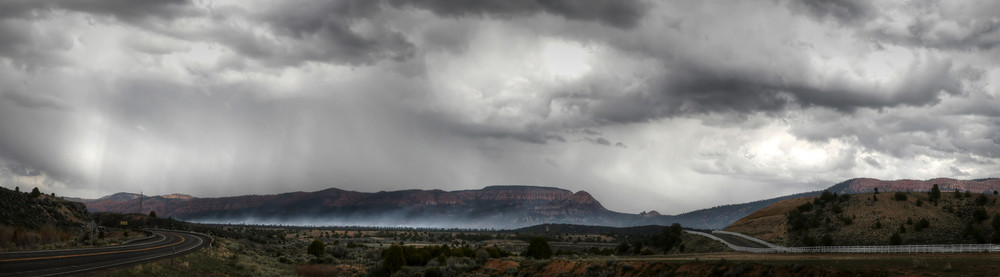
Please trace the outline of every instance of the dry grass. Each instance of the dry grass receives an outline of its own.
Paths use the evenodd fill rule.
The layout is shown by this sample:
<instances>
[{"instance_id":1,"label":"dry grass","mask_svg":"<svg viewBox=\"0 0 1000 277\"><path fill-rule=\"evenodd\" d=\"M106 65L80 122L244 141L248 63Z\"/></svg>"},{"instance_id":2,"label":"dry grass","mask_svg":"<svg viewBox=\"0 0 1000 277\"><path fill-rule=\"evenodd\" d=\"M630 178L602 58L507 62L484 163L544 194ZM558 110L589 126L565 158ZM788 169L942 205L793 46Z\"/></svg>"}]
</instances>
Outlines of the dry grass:
<instances>
[{"instance_id":1,"label":"dry grass","mask_svg":"<svg viewBox=\"0 0 1000 277\"><path fill-rule=\"evenodd\" d=\"M970 197L955 198L952 192L945 192L937 206L929 202L928 194L924 192L906 193L908 200L898 201L892 199L893 193L878 193L878 201L872 201L872 194L852 195L849 201L840 204L844 212L839 215L854 220L849 226L837 219L837 215L827 211L822 217L831 219L829 224L823 219L821 227L809 229L809 235L817 239L829 233L835 245L887 245L892 235L900 230L901 225L906 230L902 235L904 244L976 243L975 239L963 236L966 225L970 220L973 209L983 207L990 217L1000 213L1000 205L996 204L998 196L990 194L984 195L989 202L983 206L977 206L974 199L981 194L974 194ZM785 244L788 237L786 213L817 197L806 197L781 201L758 211L730 225L725 230L747 234L776 244ZM931 223L930 227L919 232L915 231L913 225L907 224L908 219L915 223L924 217ZM973 225L982 230L988 239L993 230L988 220ZM915 205L918 200L924 203L920 206ZM876 222L881 224L882 228L876 228Z\"/></svg>"},{"instance_id":2,"label":"dry grass","mask_svg":"<svg viewBox=\"0 0 1000 277\"><path fill-rule=\"evenodd\" d=\"M787 222L786 214L800 205L813 200L816 197L804 197L780 201L740 219L723 230L749 235L766 241L779 244L785 243L787 236L785 231Z\"/></svg>"}]
</instances>

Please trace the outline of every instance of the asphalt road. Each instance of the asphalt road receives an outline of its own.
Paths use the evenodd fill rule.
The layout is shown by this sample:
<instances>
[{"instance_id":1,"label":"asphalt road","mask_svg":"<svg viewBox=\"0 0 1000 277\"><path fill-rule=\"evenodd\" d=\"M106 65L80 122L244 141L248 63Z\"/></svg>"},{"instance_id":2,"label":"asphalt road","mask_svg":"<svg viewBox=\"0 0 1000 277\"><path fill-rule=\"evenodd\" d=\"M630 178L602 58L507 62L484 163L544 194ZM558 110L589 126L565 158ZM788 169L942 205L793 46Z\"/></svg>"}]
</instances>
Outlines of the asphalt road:
<instances>
[{"instance_id":1,"label":"asphalt road","mask_svg":"<svg viewBox=\"0 0 1000 277\"><path fill-rule=\"evenodd\" d=\"M768 248L767 246L742 238L735 236L724 234L715 233L713 235L726 241L733 245L738 246L744 247L759 248Z\"/></svg>"},{"instance_id":2,"label":"asphalt road","mask_svg":"<svg viewBox=\"0 0 1000 277\"><path fill-rule=\"evenodd\" d=\"M154 234L152 238L133 242L125 245L95 248L17 252L0 252L0 276L47 276L73 274L114 267L145 262L167 257L186 254L208 245L211 241L211 237L187 233L157 230L150 230Z\"/></svg>"}]
</instances>

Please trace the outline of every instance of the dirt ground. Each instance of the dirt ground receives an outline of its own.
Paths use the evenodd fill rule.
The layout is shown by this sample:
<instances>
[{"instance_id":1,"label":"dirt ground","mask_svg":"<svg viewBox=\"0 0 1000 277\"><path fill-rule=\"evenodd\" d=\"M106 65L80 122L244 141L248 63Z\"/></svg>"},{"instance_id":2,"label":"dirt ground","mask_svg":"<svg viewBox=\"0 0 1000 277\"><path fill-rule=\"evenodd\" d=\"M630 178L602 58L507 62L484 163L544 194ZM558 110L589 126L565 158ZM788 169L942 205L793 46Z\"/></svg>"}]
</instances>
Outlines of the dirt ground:
<instances>
[{"instance_id":1,"label":"dirt ground","mask_svg":"<svg viewBox=\"0 0 1000 277\"><path fill-rule=\"evenodd\" d=\"M987 276L995 276L1000 270L1000 254L978 254L974 253L958 254L758 254L726 252L719 253L624 257L598 257L569 260L534 261L530 260L493 260L484 266L484 273L503 276L529 275L534 276L555 276L564 275L647 276L651 275L698 276L720 275L735 276Z\"/></svg>"}]
</instances>

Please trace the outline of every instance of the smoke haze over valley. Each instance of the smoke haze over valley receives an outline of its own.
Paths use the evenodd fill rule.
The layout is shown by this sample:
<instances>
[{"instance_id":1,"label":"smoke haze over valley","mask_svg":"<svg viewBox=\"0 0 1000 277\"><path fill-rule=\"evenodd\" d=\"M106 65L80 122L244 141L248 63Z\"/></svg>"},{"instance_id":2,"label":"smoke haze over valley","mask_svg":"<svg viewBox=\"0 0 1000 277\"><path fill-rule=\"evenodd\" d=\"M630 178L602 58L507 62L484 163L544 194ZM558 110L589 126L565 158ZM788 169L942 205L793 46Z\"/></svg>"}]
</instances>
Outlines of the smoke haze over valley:
<instances>
[{"instance_id":1,"label":"smoke haze over valley","mask_svg":"<svg viewBox=\"0 0 1000 277\"><path fill-rule=\"evenodd\" d=\"M949 178L967 180L1000 176L1000 1L643 1L422 1L410 0L276 1L236 0L90 1L15 0L0 2L0 185L90 199L121 192L151 195L185 194L201 199L335 189L372 195L402 190L461 191L508 185L555 187L570 194L586 190L608 211L633 215L652 210L667 215L824 189L848 179L867 177L883 180Z\"/></svg>"}]
</instances>

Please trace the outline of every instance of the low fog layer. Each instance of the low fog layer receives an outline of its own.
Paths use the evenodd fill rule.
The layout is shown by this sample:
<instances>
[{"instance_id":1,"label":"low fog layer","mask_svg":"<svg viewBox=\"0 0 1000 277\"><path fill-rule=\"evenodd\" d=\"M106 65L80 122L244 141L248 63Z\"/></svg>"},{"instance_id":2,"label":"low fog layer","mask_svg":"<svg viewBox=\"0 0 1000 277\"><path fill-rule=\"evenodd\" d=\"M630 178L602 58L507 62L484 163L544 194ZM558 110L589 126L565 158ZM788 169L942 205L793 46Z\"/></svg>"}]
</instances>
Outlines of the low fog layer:
<instances>
[{"instance_id":1,"label":"low fog layer","mask_svg":"<svg viewBox=\"0 0 1000 277\"><path fill-rule=\"evenodd\" d=\"M470 189L493 185L526 184L589 191L611 210L635 213L649 209L668 214L819 189L856 176L884 179L949 177L963 179L997 176L1000 163L1000 8L1000 1L913 1L900 3L857 1L766 1L717 3L702 1L325 1L74 1L18 0L0 2L0 155L6 168L23 166L44 171L44 177L3 170L3 186L30 184L48 192L92 198L122 191L156 194L181 193L205 197L321 190L330 187L369 192L405 189Z\"/></svg>"}]
</instances>

